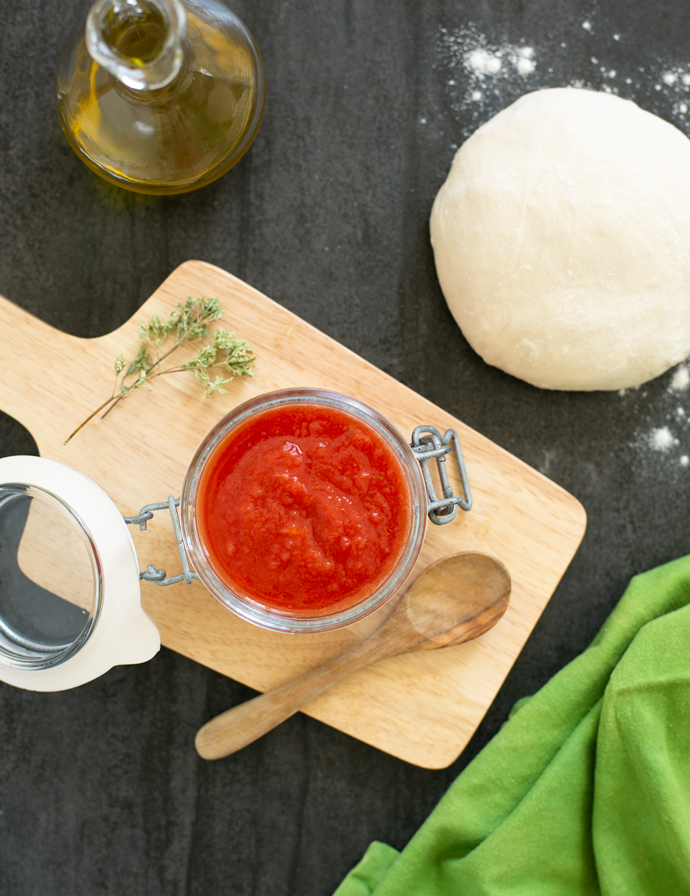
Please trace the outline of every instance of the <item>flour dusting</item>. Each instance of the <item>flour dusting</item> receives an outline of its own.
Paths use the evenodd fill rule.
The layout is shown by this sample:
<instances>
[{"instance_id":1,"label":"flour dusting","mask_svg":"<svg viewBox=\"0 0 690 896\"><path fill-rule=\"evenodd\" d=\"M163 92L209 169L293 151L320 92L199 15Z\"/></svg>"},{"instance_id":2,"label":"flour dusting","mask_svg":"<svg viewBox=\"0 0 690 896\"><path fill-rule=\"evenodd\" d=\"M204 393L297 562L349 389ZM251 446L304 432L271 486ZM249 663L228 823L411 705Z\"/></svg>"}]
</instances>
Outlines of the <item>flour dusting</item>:
<instances>
[{"instance_id":1,"label":"flour dusting","mask_svg":"<svg viewBox=\"0 0 690 896\"><path fill-rule=\"evenodd\" d=\"M682 365L675 371L670 384L669 389L674 392L685 391L690 384L690 372L687 366Z\"/></svg>"},{"instance_id":2,"label":"flour dusting","mask_svg":"<svg viewBox=\"0 0 690 896\"><path fill-rule=\"evenodd\" d=\"M602 45L602 28L597 26L595 14L581 22L577 33L565 23L563 33L543 46L537 47L518 42L494 42L471 23L456 29L444 27L439 28L438 47L440 59L450 74L446 82L452 106L466 118L469 110L474 121L464 134L468 137L477 125L525 93L539 88L568 86L611 93L635 101L640 93L646 95L651 87L657 92L661 101L658 114L675 120L678 126L690 125L690 60L671 63L660 60L645 60L643 65L621 59L617 45L625 42L625 35L615 31ZM583 63L581 53L572 51L577 46L586 51L595 33L599 39L597 55L588 55L589 65Z\"/></svg>"},{"instance_id":3,"label":"flour dusting","mask_svg":"<svg viewBox=\"0 0 690 896\"><path fill-rule=\"evenodd\" d=\"M441 57L450 74L447 85L455 109L459 113L468 109L481 113L488 104L495 105L497 100L504 105L526 92L537 89L539 85L532 83L538 66L535 49L531 46L515 43L494 44L473 25L455 30L440 27L439 48Z\"/></svg>"},{"instance_id":4,"label":"flour dusting","mask_svg":"<svg viewBox=\"0 0 690 896\"><path fill-rule=\"evenodd\" d=\"M679 441L673 434L668 426L664 426L657 429L652 430L649 438L651 447L657 451L666 451L679 443Z\"/></svg>"},{"instance_id":5,"label":"flour dusting","mask_svg":"<svg viewBox=\"0 0 690 896\"><path fill-rule=\"evenodd\" d=\"M467 64L476 75L488 74L496 74L501 70L502 64L502 53L499 52L495 53L483 48L479 48L469 53L466 60Z\"/></svg>"}]
</instances>

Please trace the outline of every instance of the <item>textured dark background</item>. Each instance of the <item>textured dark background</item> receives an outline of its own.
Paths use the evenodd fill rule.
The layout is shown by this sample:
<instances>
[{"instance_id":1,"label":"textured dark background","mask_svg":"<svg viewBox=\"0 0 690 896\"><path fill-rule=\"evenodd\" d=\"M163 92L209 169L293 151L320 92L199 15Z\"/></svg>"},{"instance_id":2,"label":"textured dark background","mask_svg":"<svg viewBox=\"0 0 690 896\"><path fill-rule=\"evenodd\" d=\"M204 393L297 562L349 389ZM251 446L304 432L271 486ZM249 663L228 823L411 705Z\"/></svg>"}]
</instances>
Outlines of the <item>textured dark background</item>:
<instances>
[{"instance_id":1,"label":"textured dark background","mask_svg":"<svg viewBox=\"0 0 690 896\"><path fill-rule=\"evenodd\" d=\"M59 44L83 3L0 0L0 293L49 322L80 337L102 335L128 319L177 264L194 257L226 268L454 414L575 494L588 510L589 526L583 544L471 744L452 768L432 772L407 765L301 714L231 759L204 764L191 746L195 731L209 716L251 696L250 690L165 649L148 665L119 668L73 692L45 696L0 685L0 893L4 896L183 896L328 896L374 837L402 848L454 778L500 727L515 699L534 691L589 643L633 574L687 553L688 470L678 460L687 450L687 431L677 413L688 397L670 392L671 373L627 394L544 393L485 365L470 349L449 315L436 279L428 236L429 211L457 147L475 128L524 92L541 87L579 85L613 91L689 131L690 90L681 77L690 72L690 5L680 0L584 2L580 0L328 0L322 3L237 0L234 9L250 27L264 55L269 88L265 120L250 153L223 179L197 193L163 199L134 196L104 184L78 161L62 137L53 106L53 69ZM0 453L35 453L31 437L11 419L0 416ZM481 46L504 53L501 74L479 78L466 64L466 52ZM680 443L670 452L654 452L648 434L669 424ZM508 59L522 48L533 49L534 73L521 77Z\"/></svg>"}]
</instances>

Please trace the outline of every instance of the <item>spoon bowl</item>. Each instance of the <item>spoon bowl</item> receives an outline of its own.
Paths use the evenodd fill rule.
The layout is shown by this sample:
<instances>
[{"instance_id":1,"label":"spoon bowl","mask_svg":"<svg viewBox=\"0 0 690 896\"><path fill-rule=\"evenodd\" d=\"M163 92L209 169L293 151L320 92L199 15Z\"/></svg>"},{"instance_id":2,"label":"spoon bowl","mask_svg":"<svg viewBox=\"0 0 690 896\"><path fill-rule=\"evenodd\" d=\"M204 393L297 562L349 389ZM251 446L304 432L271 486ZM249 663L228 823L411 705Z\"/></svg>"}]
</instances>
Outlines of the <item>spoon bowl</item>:
<instances>
[{"instance_id":1,"label":"spoon bowl","mask_svg":"<svg viewBox=\"0 0 690 896\"><path fill-rule=\"evenodd\" d=\"M476 552L465 552L443 558L425 569L400 598L385 621L371 634L339 656L308 672L215 717L199 730L195 742L197 752L204 759L218 759L237 751L281 723L342 678L379 660L411 652L455 645L476 638L496 624L507 608L511 589L510 575L504 565L495 558Z\"/></svg>"}]
</instances>

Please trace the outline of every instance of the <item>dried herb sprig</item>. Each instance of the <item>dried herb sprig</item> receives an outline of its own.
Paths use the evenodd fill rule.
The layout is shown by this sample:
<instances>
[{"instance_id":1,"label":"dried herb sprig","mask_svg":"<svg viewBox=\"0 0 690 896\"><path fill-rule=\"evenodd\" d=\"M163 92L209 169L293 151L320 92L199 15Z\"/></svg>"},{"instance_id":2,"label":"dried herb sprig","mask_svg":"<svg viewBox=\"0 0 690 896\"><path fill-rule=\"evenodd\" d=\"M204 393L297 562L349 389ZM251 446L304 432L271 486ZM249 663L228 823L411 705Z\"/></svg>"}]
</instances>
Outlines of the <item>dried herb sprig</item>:
<instances>
[{"instance_id":1,"label":"dried herb sprig","mask_svg":"<svg viewBox=\"0 0 690 896\"><path fill-rule=\"evenodd\" d=\"M156 314L139 325L139 335L142 341L134 360L128 363L122 354L114 361L115 379L112 394L79 425L65 441L65 445L91 420L101 412L105 415L133 391L145 385L152 390L151 380L165 374L192 372L204 388L206 397L211 398L218 392L226 392L225 386L238 376L252 376L255 356L246 341L237 339L235 334L219 327L213 330L209 343L205 344L192 359L176 365L162 366L169 356L183 345L199 342L207 337L210 323L224 316L218 298L195 298L189 297L184 304L179 304L166 321ZM212 379L211 371L217 374Z\"/></svg>"}]
</instances>

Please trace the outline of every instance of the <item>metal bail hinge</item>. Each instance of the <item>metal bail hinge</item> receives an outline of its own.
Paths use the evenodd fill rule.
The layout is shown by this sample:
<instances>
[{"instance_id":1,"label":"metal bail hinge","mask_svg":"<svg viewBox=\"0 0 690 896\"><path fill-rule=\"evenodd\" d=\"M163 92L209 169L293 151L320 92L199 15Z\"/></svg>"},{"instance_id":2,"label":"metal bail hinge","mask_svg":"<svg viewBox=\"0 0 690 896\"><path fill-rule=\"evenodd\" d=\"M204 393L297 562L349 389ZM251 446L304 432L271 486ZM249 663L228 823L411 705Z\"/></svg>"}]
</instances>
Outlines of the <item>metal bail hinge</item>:
<instances>
[{"instance_id":1,"label":"metal bail hinge","mask_svg":"<svg viewBox=\"0 0 690 896\"><path fill-rule=\"evenodd\" d=\"M145 505L137 516L124 518L125 523L132 525L138 525L141 530L147 530L147 523L152 518L155 511L169 509L183 571L182 573L174 576L167 577L165 570L158 569L150 563L146 570L140 572L139 579L162 586L171 585L183 581L190 585L194 579L200 580L199 576L190 566L189 561L183 541L177 508L181 502L170 495L168 501Z\"/></svg>"},{"instance_id":2,"label":"metal bail hinge","mask_svg":"<svg viewBox=\"0 0 690 896\"><path fill-rule=\"evenodd\" d=\"M437 525L448 523L456 517L458 505L465 511L469 511L472 505L470 487L459 439L455 431L449 428L443 437L438 429L429 425L420 425L413 430L411 447L415 457L421 465L428 498L427 510L430 520ZM454 453L461 479L463 496L455 496L448 476L445 454ZM442 499L437 496L429 467L429 461L436 459L443 495Z\"/></svg>"}]
</instances>

